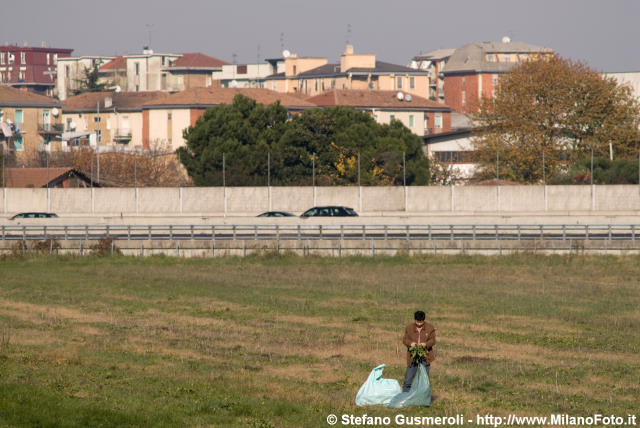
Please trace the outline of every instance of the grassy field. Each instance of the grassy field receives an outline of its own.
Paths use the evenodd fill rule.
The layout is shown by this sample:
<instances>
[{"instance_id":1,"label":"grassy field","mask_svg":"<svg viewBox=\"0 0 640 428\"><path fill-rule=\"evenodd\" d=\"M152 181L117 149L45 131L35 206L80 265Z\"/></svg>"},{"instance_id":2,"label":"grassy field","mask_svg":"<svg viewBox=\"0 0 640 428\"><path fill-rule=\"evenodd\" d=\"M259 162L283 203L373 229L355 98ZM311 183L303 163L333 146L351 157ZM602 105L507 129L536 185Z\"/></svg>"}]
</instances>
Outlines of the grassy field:
<instances>
[{"instance_id":1,"label":"grassy field","mask_svg":"<svg viewBox=\"0 0 640 428\"><path fill-rule=\"evenodd\" d=\"M582 416L598 413L622 415L637 413L640 390L640 257L579 257L516 255L500 257L460 256L349 258L341 259L283 256L214 259L58 257L8 258L0 260L0 426L110 426L325 427L328 413L392 416L400 411L375 407L363 409L353 405L356 392L374 366L386 362L385 377L401 379L405 368L401 333L416 309L423 309L438 331L437 358L431 369L433 406L401 411L406 415L436 416L492 414L545 415L559 412Z\"/></svg>"}]
</instances>

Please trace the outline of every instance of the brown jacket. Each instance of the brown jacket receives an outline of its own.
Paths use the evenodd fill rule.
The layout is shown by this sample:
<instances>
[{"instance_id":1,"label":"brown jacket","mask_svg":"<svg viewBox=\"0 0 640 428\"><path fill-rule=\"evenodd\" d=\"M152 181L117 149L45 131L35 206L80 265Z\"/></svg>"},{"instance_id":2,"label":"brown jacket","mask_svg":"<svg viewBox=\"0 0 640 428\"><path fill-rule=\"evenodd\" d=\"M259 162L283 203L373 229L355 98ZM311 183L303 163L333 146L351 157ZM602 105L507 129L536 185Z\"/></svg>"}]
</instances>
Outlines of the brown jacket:
<instances>
[{"instance_id":1,"label":"brown jacket","mask_svg":"<svg viewBox=\"0 0 640 428\"><path fill-rule=\"evenodd\" d=\"M407 348L407 366L412 365L412 360L409 348L412 342L424 344L429 352L425 362L428 366L435 358L435 351L432 349L436 342L436 334L434 326L432 324L425 322L420 332L420 336L418 341L418 331L414 321L406 326L403 339L403 343Z\"/></svg>"}]
</instances>

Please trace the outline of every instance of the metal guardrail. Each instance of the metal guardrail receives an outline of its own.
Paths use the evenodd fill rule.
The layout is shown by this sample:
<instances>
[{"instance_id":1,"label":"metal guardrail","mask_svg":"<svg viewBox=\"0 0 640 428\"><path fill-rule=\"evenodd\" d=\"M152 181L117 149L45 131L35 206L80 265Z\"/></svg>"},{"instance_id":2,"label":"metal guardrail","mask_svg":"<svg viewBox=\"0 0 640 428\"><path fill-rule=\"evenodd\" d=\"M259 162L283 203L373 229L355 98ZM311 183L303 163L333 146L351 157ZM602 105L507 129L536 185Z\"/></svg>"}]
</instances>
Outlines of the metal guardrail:
<instances>
[{"instance_id":1,"label":"metal guardrail","mask_svg":"<svg viewBox=\"0 0 640 428\"><path fill-rule=\"evenodd\" d=\"M54 239L59 240L96 240L106 238L121 240L297 240L361 240L465 240L615 240L634 241L640 238L640 224L636 225L280 225L271 225L20 225L0 226L0 239L9 241Z\"/></svg>"}]
</instances>

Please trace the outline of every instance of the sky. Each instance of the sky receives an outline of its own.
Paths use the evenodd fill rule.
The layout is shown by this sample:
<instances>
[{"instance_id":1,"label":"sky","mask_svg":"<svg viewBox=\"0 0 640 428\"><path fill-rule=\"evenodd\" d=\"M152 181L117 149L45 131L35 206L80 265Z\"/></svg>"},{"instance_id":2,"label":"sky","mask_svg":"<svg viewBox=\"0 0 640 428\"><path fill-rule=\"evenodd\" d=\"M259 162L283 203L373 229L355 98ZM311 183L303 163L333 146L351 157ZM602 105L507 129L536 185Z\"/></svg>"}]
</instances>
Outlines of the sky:
<instances>
[{"instance_id":1,"label":"sky","mask_svg":"<svg viewBox=\"0 0 640 428\"><path fill-rule=\"evenodd\" d=\"M378 60L406 65L415 54L441 48L457 48L471 42L500 41L505 35L514 40L551 48L562 56L583 61L600 72L640 71L640 24L640 0L331 0L170 0L22 0L3 5L0 45L6 42L39 47L43 41L49 46L74 49L73 56L92 55L115 55L139 53L150 40L153 51L164 53L200 52L231 62L242 64L280 57L283 48L302 56L325 57L337 62L348 41L354 45L355 53L375 53Z\"/></svg>"}]
</instances>

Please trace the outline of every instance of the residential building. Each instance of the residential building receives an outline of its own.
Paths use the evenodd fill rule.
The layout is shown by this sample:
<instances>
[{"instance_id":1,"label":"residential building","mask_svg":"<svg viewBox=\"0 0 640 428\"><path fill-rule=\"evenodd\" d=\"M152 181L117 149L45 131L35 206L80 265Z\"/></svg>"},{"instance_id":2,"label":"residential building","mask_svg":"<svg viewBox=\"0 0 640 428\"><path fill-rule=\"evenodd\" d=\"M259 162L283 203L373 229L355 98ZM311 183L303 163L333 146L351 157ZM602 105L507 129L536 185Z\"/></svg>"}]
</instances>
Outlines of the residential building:
<instances>
[{"instance_id":1,"label":"residential building","mask_svg":"<svg viewBox=\"0 0 640 428\"><path fill-rule=\"evenodd\" d=\"M452 170L458 177L468 180L474 176L477 168L477 164L474 155L475 148L472 141L472 136L474 124L468 116L459 113L451 112L451 129L447 131L437 134L428 134L423 137L424 144L423 149L425 155Z\"/></svg>"},{"instance_id":2,"label":"residential building","mask_svg":"<svg viewBox=\"0 0 640 428\"><path fill-rule=\"evenodd\" d=\"M74 95L74 91L80 89L83 81L86 77L85 70L92 70L96 67L100 68L103 65L112 61L115 57L95 56L84 56L80 57L70 57L58 58L56 80L56 87L55 94L60 100L64 100L68 97Z\"/></svg>"},{"instance_id":3,"label":"residential building","mask_svg":"<svg viewBox=\"0 0 640 428\"><path fill-rule=\"evenodd\" d=\"M428 72L429 88L428 98L444 104L444 75L442 74L446 66L448 60L456 49L440 49L416 55L408 66L413 69L424 70Z\"/></svg>"},{"instance_id":4,"label":"residential building","mask_svg":"<svg viewBox=\"0 0 640 428\"><path fill-rule=\"evenodd\" d=\"M148 91L146 92L89 92L67 98L64 103L62 111L62 118L65 130L65 139L68 143L63 145L63 150L73 146L89 144L94 147L100 146L101 151L111 149L115 147L124 148L142 147L143 133L142 106L146 103L166 95L166 93L159 91Z\"/></svg>"},{"instance_id":5,"label":"residential building","mask_svg":"<svg viewBox=\"0 0 640 428\"><path fill-rule=\"evenodd\" d=\"M213 79L219 80L220 87L231 88L266 88L265 81L267 77L277 73L278 65L270 62L274 60L267 60L267 63L255 64L231 64L223 65L221 73L214 73ZM284 64L284 60L280 61Z\"/></svg>"},{"instance_id":6,"label":"residential building","mask_svg":"<svg viewBox=\"0 0 640 428\"><path fill-rule=\"evenodd\" d=\"M368 89L401 91L428 98L429 92L428 72L394 64L378 61L375 54L355 54L353 46L347 45L345 51L341 56L340 63L329 63L327 58L299 57L294 53L284 59L284 70L265 79L265 88L287 93L298 93L313 96L332 89L352 89L361 90Z\"/></svg>"},{"instance_id":7,"label":"residential building","mask_svg":"<svg viewBox=\"0 0 640 428\"><path fill-rule=\"evenodd\" d=\"M166 54L154 53L152 49L145 48L142 54L119 56L101 66L99 70L101 81L113 86L118 86L125 92L161 91L175 92L196 87L206 87L219 85L219 77L214 77L222 74L222 67L229 64L222 60L200 53Z\"/></svg>"},{"instance_id":8,"label":"residential building","mask_svg":"<svg viewBox=\"0 0 640 428\"><path fill-rule=\"evenodd\" d=\"M61 114L60 110L61 105L58 100L28 91L24 88L18 89L0 84L0 145L3 151L10 151L16 154L17 161L23 162L36 157L38 151L56 149L60 147L62 130Z\"/></svg>"},{"instance_id":9,"label":"residential building","mask_svg":"<svg viewBox=\"0 0 640 428\"><path fill-rule=\"evenodd\" d=\"M197 87L209 87L213 85L218 85L218 80L214 76L219 75L223 73L223 68L230 65L225 61L199 53L184 53L178 58L169 62L169 65L163 68L163 79L168 79L168 82L161 83L161 90L176 91L181 91Z\"/></svg>"},{"instance_id":10,"label":"residential building","mask_svg":"<svg viewBox=\"0 0 640 428\"><path fill-rule=\"evenodd\" d=\"M401 92L391 91L357 90L347 90L335 89L313 97L307 98L308 101L319 106L349 106L369 113L379 123L388 124L393 120L399 120L414 133L419 136L451 131L451 109L447 106L425 98Z\"/></svg>"},{"instance_id":11,"label":"residential building","mask_svg":"<svg viewBox=\"0 0 640 428\"><path fill-rule=\"evenodd\" d=\"M45 95L52 96L56 85L57 63L59 58L69 57L73 49L68 49L41 47L30 47L26 46L20 47L16 45L4 45L0 47L0 84L7 85L17 88L26 88L32 91Z\"/></svg>"},{"instance_id":12,"label":"residential building","mask_svg":"<svg viewBox=\"0 0 640 428\"><path fill-rule=\"evenodd\" d=\"M177 54L167 54L157 53L145 46L141 54L127 55L118 57L100 67L100 73L102 81L121 88L122 91L129 92L160 91L167 91L172 90L169 83L169 73L167 69L169 67L183 55Z\"/></svg>"},{"instance_id":13,"label":"residential building","mask_svg":"<svg viewBox=\"0 0 640 428\"><path fill-rule=\"evenodd\" d=\"M127 69L127 59L123 56L117 56L110 61L101 65L99 69L100 83L108 84L115 88L119 87L121 91L129 92L133 90L128 88Z\"/></svg>"},{"instance_id":14,"label":"residential building","mask_svg":"<svg viewBox=\"0 0 640 428\"><path fill-rule=\"evenodd\" d=\"M223 104L232 104L235 96L240 94L253 99L259 103L266 105L272 104L278 101L292 114L317 106L297 96L279 93L270 90L257 88L211 88L193 88L150 101L143 106L143 148L150 148L154 146L167 146L175 149L184 145L183 131L190 126L194 126L198 118L202 116L206 109Z\"/></svg>"},{"instance_id":15,"label":"residential building","mask_svg":"<svg viewBox=\"0 0 640 428\"><path fill-rule=\"evenodd\" d=\"M482 97L492 97L501 75L508 72L517 64L523 61L553 55L553 49L532 45L521 42L512 42L508 37L504 37L501 42L470 43L456 50L449 58L443 71L444 77L444 100L446 105L461 113L471 113L476 112Z\"/></svg>"}]
</instances>

